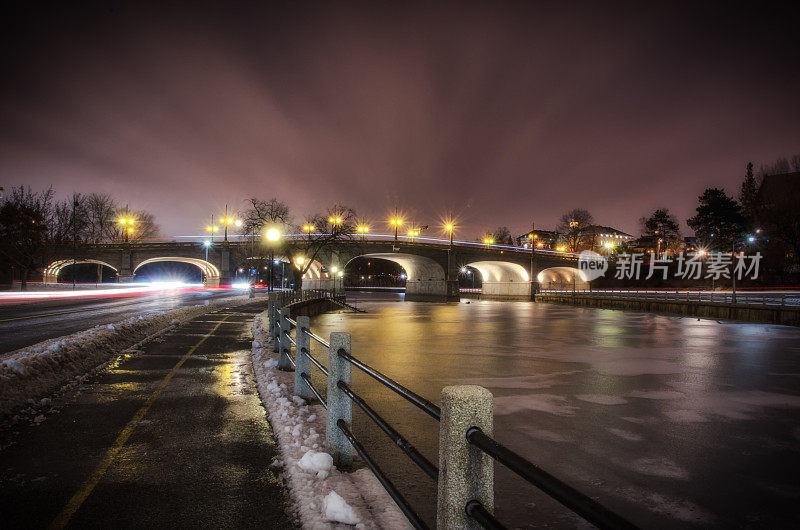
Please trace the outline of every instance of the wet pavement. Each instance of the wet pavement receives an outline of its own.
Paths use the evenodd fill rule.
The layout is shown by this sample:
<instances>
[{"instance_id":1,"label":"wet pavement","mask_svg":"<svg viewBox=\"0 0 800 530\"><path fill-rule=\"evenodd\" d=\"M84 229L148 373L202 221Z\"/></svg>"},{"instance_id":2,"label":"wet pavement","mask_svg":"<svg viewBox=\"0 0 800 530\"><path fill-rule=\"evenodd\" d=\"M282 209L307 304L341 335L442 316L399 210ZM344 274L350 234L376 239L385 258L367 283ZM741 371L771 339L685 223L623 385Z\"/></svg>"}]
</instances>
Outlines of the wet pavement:
<instances>
[{"instance_id":1,"label":"wet pavement","mask_svg":"<svg viewBox=\"0 0 800 530\"><path fill-rule=\"evenodd\" d=\"M555 305L543 303L473 301L469 304L399 303L401 295L385 294L376 298L359 292L357 305L370 311L365 314L338 312L313 317L311 327L325 338L333 330L351 332L354 355L438 404L441 387L456 384L481 384L495 395L495 437L537 464L645 528L800 528L800 347L800 328ZM496 465L496 515L508 525L527 528L581 526L581 521L503 468ZM354 406L354 431L428 522L434 520L435 486ZM435 421L354 369L354 389L436 463L439 428ZM314 344L314 354L327 365L327 354ZM318 370L313 370L317 384L322 384Z\"/></svg>"},{"instance_id":2,"label":"wet pavement","mask_svg":"<svg viewBox=\"0 0 800 530\"><path fill-rule=\"evenodd\" d=\"M71 527L80 528L293 528L285 513L287 499L283 483L268 466L277 453L269 424L255 388L250 355L250 324L264 303L205 314L142 346L142 352L130 357L55 405L58 412L51 412L39 426L18 425L17 434L5 433L4 443L14 442L0 452L0 520L3 528Z\"/></svg>"}]
</instances>

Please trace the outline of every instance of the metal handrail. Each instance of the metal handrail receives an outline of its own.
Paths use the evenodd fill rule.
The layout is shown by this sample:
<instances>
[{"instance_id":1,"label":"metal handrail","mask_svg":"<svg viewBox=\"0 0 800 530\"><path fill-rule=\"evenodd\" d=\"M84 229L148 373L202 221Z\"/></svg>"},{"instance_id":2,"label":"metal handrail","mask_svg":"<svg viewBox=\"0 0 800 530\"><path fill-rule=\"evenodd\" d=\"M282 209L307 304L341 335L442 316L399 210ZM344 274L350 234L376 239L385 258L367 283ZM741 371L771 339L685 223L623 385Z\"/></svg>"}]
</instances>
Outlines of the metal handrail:
<instances>
[{"instance_id":1,"label":"metal handrail","mask_svg":"<svg viewBox=\"0 0 800 530\"><path fill-rule=\"evenodd\" d=\"M441 411L439 407L398 383L392 379L348 354L345 350L339 349L337 353L342 358L346 360L389 388L425 412L438 421L441 419Z\"/></svg>"},{"instance_id":2,"label":"metal handrail","mask_svg":"<svg viewBox=\"0 0 800 530\"><path fill-rule=\"evenodd\" d=\"M368 454L352 433L344 420L340 419L337 422L337 426L362 459L367 465L407 518L414 528L421 530L427 530L428 527L413 509L402 495Z\"/></svg>"},{"instance_id":3,"label":"metal handrail","mask_svg":"<svg viewBox=\"0 0 800 530\"><path fill-rule=\"evenodd\" d=\"M303 330L303 332L307 334L310 338L316 341L327 348L330 348L330 344L326 341L309 330Z\"/></svg>"},{"instance_id":4,"label":"metal handrail","mask_svg":"<svg viewBox=\"0 0 800 530\"><path fill-rule=\"evenodd\" d=\"M367 416L375 422L403 452L431 478L438 483L439 469L426 458L409 442L392 427L359 396L344 382L340 380L336 383L339 388L365 412Z\"/></svg>"},{"instance_id":5,"label":"metal handrail","mask_svg":"<svg viewBox=\"0 0 800 530\"><path fill-rule=\"evenodd\" d=\"M303 347L301 351L306 354L306 355L312 363L316 365L327 377L329 373L327 369L321 364L319 362L315 357L313 357L307 349Z\"/></svg>"},{"instance_id":6,"label":"metal handrail","mask_svg":"<svg viewBox=\"0 0 800 530\"><path fill-rule=\"evenodd\" d=\"M327 411L328 407L326 400L322 398L320 394L314 386L310 379L309 375L306 372L301 373L301 378L305 381L309 388L315 395L319 400Z\"/></svg>"},{"instance_id":7,"label":"metal handrail","mask_svg":"<svg viewBox=\"0 0 800 530\"><path fill-rule=\"evenodd\" d=\"M515 453L488 436L479 427L471 427L466 434L467 441L529 482L584 519L601 529L636 529L637 527L612 511L548 473L526 459Z\"/></svg>"},{"instance_id":8,"label":"metal handrail","mask_svg":"<svg viewBox=\"0 0 800 530\"><path fill-rule=\"evenodd\" d=\"M474 519L485 528L488 530L505 530L506 526L499 521L476 499L471 499L465 506L465 510L466 514Z\"/></svg>"}]
</instances>

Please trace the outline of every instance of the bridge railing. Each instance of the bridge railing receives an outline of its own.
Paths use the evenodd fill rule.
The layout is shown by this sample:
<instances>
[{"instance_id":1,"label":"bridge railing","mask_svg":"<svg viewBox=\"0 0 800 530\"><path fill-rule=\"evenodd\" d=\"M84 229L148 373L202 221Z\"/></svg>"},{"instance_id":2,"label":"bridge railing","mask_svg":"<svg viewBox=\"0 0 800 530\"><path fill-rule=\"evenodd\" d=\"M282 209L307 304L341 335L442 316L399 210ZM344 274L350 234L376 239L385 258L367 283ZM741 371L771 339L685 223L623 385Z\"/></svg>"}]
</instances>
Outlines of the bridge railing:
<instances>
[{"instance_id":1,"label":"bridge railing","mask_svg":"<svg viewBox=\"0 0 800 530\"><path fill-rule=\"evenodd\" d=\"M663 290L659 291L647 290L583 290L574 290L568 289L544 289L540 291L539 298L571 296L607 300L636 300L659 301L688 302L722 304L727 304L741 306L755 306L776 308L800 305L800 293L772 293L766 292L754 293L745 291L734 294L730 291L696 290Z\"/></svg>"},{"instance_id":2,"label":"bridge railing","mask_svg":"<svg viewBox=\"0 0 800 530\"><path fill-rule=\"evenodd\" d=\"M323 299L333 296L331 292L297 293L288 296L279 294L268 309L269 327L275 351L279 354L278 369L294 372L294 394L310 402L316 398L327 411L326 446L338 467L352 466L354 450L375 476L415 529L425 529L429 527L398 489L352 430L352 404L356 404L437 487L437 529L477 528L498 529L506 528L494 515L494 459L584 519L600 528L637 528L623 518L540 468L492 438L493 418L493 396L486 388L470 385L445 387L442 391L440 407L352 355L350 333L333 331L327 340L311 330L309 316L290 317L291 303L316 297ZM384 418L353 388L351 372L354 367L389 389L439 423L439 467L429 460ZM327 379L326 393L312 383L311 364ZM312 343L327 350L327 367L313 354Z\"/></svg>"}]
</instances>

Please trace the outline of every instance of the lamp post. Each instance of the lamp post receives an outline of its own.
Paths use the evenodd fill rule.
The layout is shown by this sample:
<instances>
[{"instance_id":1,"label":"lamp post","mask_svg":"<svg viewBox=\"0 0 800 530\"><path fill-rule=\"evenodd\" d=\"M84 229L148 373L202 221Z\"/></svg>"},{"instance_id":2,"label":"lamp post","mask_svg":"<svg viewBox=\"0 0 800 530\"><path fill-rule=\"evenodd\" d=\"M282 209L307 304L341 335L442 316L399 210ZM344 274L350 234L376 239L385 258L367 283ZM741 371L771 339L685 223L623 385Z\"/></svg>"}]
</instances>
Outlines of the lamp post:
<instances>
[{"instance_id":1,"label":"lamp post","mask_svg":"<svg viewBox=\"0 0 800 530\"><path fill-rule=\"evenodd\" d=\"M207 233L208 231L210 236L212 243L213 241L214 233L218 231L219 230L218 226L214 225L214 217L212 213L211 220L211 224L206 227Z\"/></svg>"},{"instance_id":2,"label":"lamp post","mask_svg":"<svg viewBox=\"0 0 800 530\"><path fill-rule=\"evenodd\" d=\"M732 242L732 256L731 265L732 269L731 273L732 283L732 302L733 304L737 303L736 280L736 270L734 261L735 257L735 242Z\"/></svg>"},{"instance_id":3,"label":"lamp post","mask_svg":"<svg viewBox=\"0 0 800 530\"><path fill-rule=\"evenodd\" d=\"M330 217L328 220L331 225L331 235L335 236L337 227L342 224L342 219L339 217Z\"/></svg>"},{"instance_id":4,"label":"lamp post","mask_svg":"<svg viewBox=\"0 0 800 530\"><path fill-rule=\"evenodd\" d=\"M393 226L395 231L394 236L394 240L397 241L398 239L398 229L401 224L402 226L402 219L400 219L396 214L390 221Z\"/></svg>"},{"instance_id":5,"label":"lamp post","mask_svg":"<svg viewBox=\"0 0 800 530\"><path fill-rule=\"evenodd\" d=\"M135 220L131 218L121 218L119 221L123 227L124 237L124 242L127 243L129 242L129 234L133 232L133 225Z\"/></svg>"},{"instance_id":6,"label":"lamp post","mask_svg":"<svg viewBox=\"0 0 800 530\"><path fill-rule=\"evenodd\" d=\"M228 238L228 226L233 224L238 227L242 227L242 221L229 216L228 211L228 207L226 204L225 212L225 216L220 219L220 223L224 225L224 241L228 241L227 236Z\"/></svg>"},{"instance_id":7,"label":"lamp post","mask_svg":"<svg viewBox=\"0 0 800 530\"><path fill-rule=\"evenodd\" d=\"M452 262L453 238L453 234L454 228L451 222L445 225L445 229L449 234L448 258L447 277L448 282L451 278L450 275L450 271L453 265Z\"/></svg>"},{"instance_id":8,"label":"lamp post","mask_svg":"<svg viewBox=\"0 0 800 530\"><path fill-rule=\"evenodd\" d=\"M531 255L530 266L530 277L531 301L535 301L536 288L536 284L535 280L536 276L536 250L535 239L537 239L537 234L535 234L535 224L536 223L532 222L532 230L530 236Z\"/></svg>"},{"instance_id":9,"label":"lamp post","mask_svg":"<svg viewBox=\"0 0 800 530\"><path fill-rule=\"evenodd\" d=\"M268 292L273 292L274 261L274 247L276 243L280 238L281 234L276 228L270 228L265 234L270 246L271 253L270 254L270 266L269 273Z\"/></svg>"}]
</instances>

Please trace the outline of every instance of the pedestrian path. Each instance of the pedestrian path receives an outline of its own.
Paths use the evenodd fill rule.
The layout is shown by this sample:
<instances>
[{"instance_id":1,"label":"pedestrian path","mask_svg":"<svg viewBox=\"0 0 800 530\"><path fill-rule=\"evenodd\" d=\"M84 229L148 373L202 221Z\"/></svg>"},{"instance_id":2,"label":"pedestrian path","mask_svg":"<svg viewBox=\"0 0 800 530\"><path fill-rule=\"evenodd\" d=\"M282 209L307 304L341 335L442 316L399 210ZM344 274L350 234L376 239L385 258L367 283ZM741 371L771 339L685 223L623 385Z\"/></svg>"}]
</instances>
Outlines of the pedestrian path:
<instances>
[{"instance_id":1,"label":"pedestrian path","mask_svg":"<svg viewBox=\"0 0 800 530\"><path fill-rule=\"evenodd\" d=\"M205 314L140 347L142 353L131 357L97 378L38 426L22 426L10 446L0 452L0 516L3 528L292 528L286 513L287 495L282 480L268 467L278 452L256 390L249 353L251 319L264 308L254 305Z\"/></svg>"}]
</instances>

